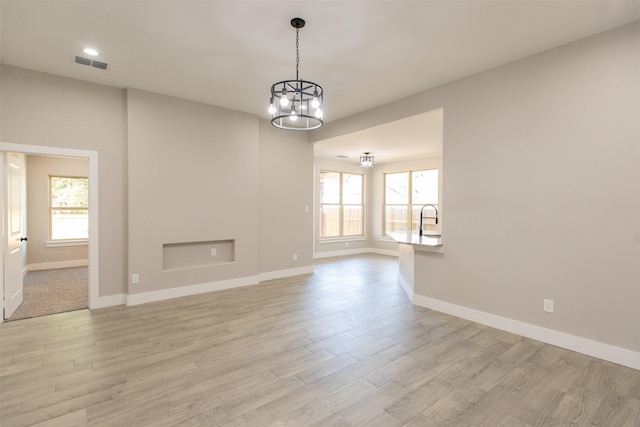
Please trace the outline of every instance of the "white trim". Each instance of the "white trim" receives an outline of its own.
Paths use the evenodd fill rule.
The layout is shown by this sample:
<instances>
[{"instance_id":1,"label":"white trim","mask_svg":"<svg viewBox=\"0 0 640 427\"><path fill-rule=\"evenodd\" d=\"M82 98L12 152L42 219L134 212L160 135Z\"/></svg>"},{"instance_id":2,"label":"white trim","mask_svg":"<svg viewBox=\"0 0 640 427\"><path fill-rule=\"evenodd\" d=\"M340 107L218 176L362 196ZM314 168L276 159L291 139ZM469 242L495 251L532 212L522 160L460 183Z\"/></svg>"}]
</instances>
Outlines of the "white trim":
<instances>
[{"instance_id":1,"label":"white trim","mask_svg":"<svg viewBox=\"0 0 640 427\"><path fill-rule=\"evenodd\" d=\"M117 294L115 295L105 296L99 297L92 308L93 309L97 309L120 305L124 305L126 302L126 294Z\"/></svg>"},{"instance_id":2,"label":"white trim","mask_svg":"<svg viewBox=\"0 0 640 427\"><path fill-rule=\"evenodd\" d=\"M318 238L318 244L328 244L344 242L360 241L364 241L368 240L366 236L355 236L351 237L347 236L342 236L340 237L336 237Z\"/></svg>"},{"instance_id":3,"label":"white trim","mask_svg":"<svg viewBox=\"0 0 640 427\"><path fill-rule=\"evenodd\" d=\"M257 284L262 281L313 273L313 266L307 266L298 268L261 273L257 276L196 285L190 286L130 295L120 294L100 297L94 308L101 308L126 304L131 305L143 304L143 303L163 300L178 297L192 295L220 290Z\"/></svg>"},{"instance_id":4,"label":"white trim","mask_svg":"<svg viewBox=\"0 0 640 427\"><path fill-rule=\"evenodd\" d=\"M45 247L62 247L83 246L88 246L88 239L65 239L63 240L49 240L45 241Z\"/></svg>"},{"instance_id":5,"label":"white trim","mask_svg":"<svg viewBox=\"0 0 640 427\"><path fill-rule=\"evenodd\" d=\"M261 282L263 281L276 279L297 276L300 275L312 274L314 271L314 266L313 265L291 269L279 270L267 272L259 273L259 279Z\"/></svg>"},{"instance_id":6,"label":"white trim","mask_svg":"<svg viewBox=\"0 0 640 427\"><path fill-rule=\"evenodd\" d=\"M336 251L316 252L314 254L314 259L328 258L333 257L353 255L369 253L373 253L378 254L399 257L399 251L395 250L391 250L375 248L355 248L353 249L349 249Z\"/></svg>"},{"instance_id":7,"label":"white trim","mask_svg":"<svg viewBox=\"0 0 640 427\"><path fill-rule=\"evenodd\" d=\"M314 259L334 257L352 255L367 253L369 252L369 248L353 248L355 249L350 249L335 251L318 252L314 253Z\"/></svg>"},{"instance_id":8,"label":"white trim","mask_svg":"<svg viewBox=\"0 0 640 427\"><path fill-rule=\"evenodd\" d=\"M226 280L215 282L205 283L187 286L140 293L135 293L126 295L126 304L129 306L187 296L246 286L255 285L259 283L259 276L249 276L240 278Z\"/></svg>"},{"instance_id":9,"label":"white trim","mask_svg":"<svg viewBox=\"0 0 640 427\"><path fill-rule=\"evenodd\" d=\"M40 155L61 156L83 158L87 158L89 163L89 245L88 249L89 255L89 280L88 305L90 309L95 308L99 298L99 214L98 157L99 155L97 151L89 150L83 150L67 148L24 144L0 142L0 151L20 153L31 155Z\"/></svg>"},{"instance_id":10,"label":"white trim","mask_svg":"<svg viewBox=\"0 0 640 427\"><path fill-rule=\"evenodd\" d=\"M413 300L414 304L486 325L492 327L567 349L632 368L640 371L640 353L630 350L595 341L511 319L431 298L415 294Z\"/></svg>"},{"instance_id":11,"label":"white trim","mask_svg":"<svg viewBox=\"0 0 640 427\"><path fill-rule=\"evenodd\" d=\"M369 248L369 252L372 253L397 257L399 257L399 250L394 250L375 248Z\"/></svg>"},{"instance_id":12,"label":"white trim","mask_svg":"<svg viewBox=\"0 0 640 427\"><path fill-rule=\"evenodd\" d=\"M407 295L409 299L413 304L414 301L414 294L409 285L401 274L398 274L398 281L401 286Z\"/></svg>"},{"instance_id":13,"label":"white trim","mask_svg":"<svg viewBox=\"0 0 640 427\"><path fill-rule=\"evenodd\" d=\"M77 260L73 260L50 262L41 263L27 264L27 271L34 271L65 268L81 267L90 265L88 259L79 259Z\"/></svg>"}]
</instances>

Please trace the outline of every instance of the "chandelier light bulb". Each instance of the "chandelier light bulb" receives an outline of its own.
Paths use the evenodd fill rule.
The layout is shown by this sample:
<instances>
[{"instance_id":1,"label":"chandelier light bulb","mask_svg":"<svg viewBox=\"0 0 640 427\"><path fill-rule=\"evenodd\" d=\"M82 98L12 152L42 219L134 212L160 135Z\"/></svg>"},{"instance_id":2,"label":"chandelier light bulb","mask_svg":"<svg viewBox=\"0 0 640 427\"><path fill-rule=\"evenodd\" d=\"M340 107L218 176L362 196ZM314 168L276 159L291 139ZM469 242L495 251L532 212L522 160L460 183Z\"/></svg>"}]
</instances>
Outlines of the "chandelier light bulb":
<instances>
[{"instance_id":1,"label":"chandelier light bulb","mask_svg":"<svg viewBox=\"0 0 640 427\"><path fill-rule=\"evenodd\" d=\"M315 117L320 119L324 116L323 115L322 109L318 108L315 112Z\"/></svg>"},{"instance_id":2,"label":"chandelier light bulb","mask_svg":"<svg viewBox=\"0 0 640 427\"><path fill-rule=\"evenodd\" d=\"M313 98L311 104L312 108L317 108L321 105L320 104L318 97L318 92L319 91L315 90L313 96Z\"/></svg>"},{"instance_id":3,"label":"chandelier light bulb","mask_svg":"<svg viewBox=\"0 0 640 427\"><path fill-rule=\"evenodd\" d=\"M269 114L273 115L276 111L273 100L273 97L271 97L269 103L270 104L268 110Z\"/></svg>"},{"instance_id":4,"label":"chandelier light bulb","mask_svg":"<svg viewBox=\"0 0 640 427\"><path fill-rule=\"evenodd\" d=\"M289 99L286 97L281 97L280 100L280 105L284 107L285 107L289 105Z\"/></svg>"}]
</instances>

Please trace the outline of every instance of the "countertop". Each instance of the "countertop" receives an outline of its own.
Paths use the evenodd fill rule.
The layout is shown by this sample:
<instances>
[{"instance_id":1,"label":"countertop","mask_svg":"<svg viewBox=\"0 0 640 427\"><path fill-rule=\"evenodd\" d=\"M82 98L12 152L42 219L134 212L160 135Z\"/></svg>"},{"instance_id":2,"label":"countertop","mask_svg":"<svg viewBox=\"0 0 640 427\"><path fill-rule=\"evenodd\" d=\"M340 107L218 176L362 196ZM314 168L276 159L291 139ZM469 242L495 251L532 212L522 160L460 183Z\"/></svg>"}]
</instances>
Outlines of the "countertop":
<instances>
[{"instance_id":1,"label":"countertop","mask_svg":"<svg viewBox=\"0 0 640 427\"><path fill-rule=\"evenodd\" d=\"M428 235L419 236L418 231L407 231L405 232L394 232L387 234L398 243L403 244L408 244L413 246L415 250L425 250L429 251L442 252L443 246L442 235Z\"/></svg>"}]
</instances>

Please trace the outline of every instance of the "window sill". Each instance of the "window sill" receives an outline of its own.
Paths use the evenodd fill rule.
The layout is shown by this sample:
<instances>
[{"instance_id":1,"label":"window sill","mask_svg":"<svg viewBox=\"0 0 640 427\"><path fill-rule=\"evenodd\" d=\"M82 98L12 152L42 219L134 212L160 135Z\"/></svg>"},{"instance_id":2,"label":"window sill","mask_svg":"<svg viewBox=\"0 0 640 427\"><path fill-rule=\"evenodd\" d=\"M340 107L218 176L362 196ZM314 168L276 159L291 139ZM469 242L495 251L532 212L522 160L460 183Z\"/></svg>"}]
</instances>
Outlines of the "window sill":
<instances>
[{"instance_id":1,"label":"window sill","mask_svg":"<svg viewBox=\"0 0 640 427\"><path fill-rule=\"evenodd\" d=\"M340 243L341 242L362 241L366 241L368 237L362 236L355 236L353 237L343 237L329 238L325 238L318 240L318 243L321 244Z\"/></svg>"},{"instance_id":2,"label":"window sill","mask_svg":"<svg viewBox=\"0 0 640 427\"><path fill-rule=\"evenodd\" d=\"M88 246L88 239L61 239L59 240L48 240L44 243L46 247L61 247L82 246Z\"/></svg>"}]
</instances>

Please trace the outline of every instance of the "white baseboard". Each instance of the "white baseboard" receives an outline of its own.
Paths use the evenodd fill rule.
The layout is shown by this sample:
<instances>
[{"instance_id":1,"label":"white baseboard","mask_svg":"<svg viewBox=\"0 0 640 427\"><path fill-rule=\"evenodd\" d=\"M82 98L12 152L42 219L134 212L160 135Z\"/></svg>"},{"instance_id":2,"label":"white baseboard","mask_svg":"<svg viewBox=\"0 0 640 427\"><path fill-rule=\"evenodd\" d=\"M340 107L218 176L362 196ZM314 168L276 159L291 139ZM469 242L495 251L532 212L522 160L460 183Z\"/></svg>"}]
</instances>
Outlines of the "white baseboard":
<instances>
[{"instance_id":1,"label":"white baseboard","mask_svg":"<svg viewBox=\"0 0 640 427\"><path fill-rule=\"evenodd\" d=\"M122 294L100 297L97 302L91 304L91 309L95 309L126 304L127 305L135 305L179 297L192 295L226 289L257 284L262 281L313 273L313 266L307 266L294 269L281 270L263 273L256 276L209 283L169 289L128 295Z\"/></svg>"},{"instance_id":2,"label":"white baseboard","mask_svg":"<svg viewBox=\"0 0 640 427\"><path fill-rule=\"evenodd\" d=\"M355 248L353 249L342 250L336 251L318 252L314 253L314 259L327 258L333 257L353 255L369 253L374 253L383 255L396 256L400 256L398 251L389 250L374 248Z\"/></svg>"},{"instance_id":3,"label":"white baseboard","mask_svg":"<svg viewBox=\"0 0 640 427\"><path fill-rule=\"evenodd\" d=\"M313 265L308 266L291 269L279 270L268 272L259 273L259 281L263 281L276 279L296 276L300 275L311 274L314 272L314 268Z\"/></svg>"},{"instance_id":4,"label":"white baseboard","mask_svg":"<svg viewBox=\"0 0 640 427\"><path fill-rule=\"evenodd\" d=\"M414 304L499 329L570 350L574 351L635 369L640 370L640 353L603 343L557 331L484 312L439 300L415 294L413 300Z\"/></svg>"},{"instance_id":5,"label":"white baseboard","mask_svg":"<svg viewBox=\"0 0 640 427\"><path fill-rule=\"evenodd\" d=\"M99 297L97 301L93 302L92 300L89 309L95 309L104 308L113 306L122 305L126 303L126 294L117 294L114 295Z\"/></svg>"},{"instance_id":6,"label":"white baseboard","mask_svg":"<svg viewBox=\"0 0 640 427\"><path fill-rule=\"evenodd\" d=\"M369 248L369 253L373 253L377 254L390 256L399 257L399 251L397 250L391 250L375 248Z\"/></svg>"},{"instance_id":7,"label":"white baseboard","mask_svg":"<svg viewBox=\"0 0 640 427\"><path fill-rule=\"evenodd\" d=\"M398 274L398 281L401 286L407 295L411 302L414 302L414 294L409 285L406 281L402 276L401 274Z\"/></svg>"},{"instance_id":8,"label":"white baseboard","mask_svg":"<svg viewBox=\"0 0 640 427\"><path fill-rule=\"evenodd\" d=\"M365 253L368 253L368 248L353 248L355 249L350 249L335 251L318 252L314 253L314 259L326 258L342 256L353 255Z\"/></svg>"},{"instance_id":9,"label":"white baseboard","mask_svg":"<svg viewBox=\"0 0 640 427\"><path fill-rule=\"evenodd\" d=\"M50 262L29 264L26 267L28 271L34 271L54 269L67 268L88 266L88 259L81 259L77 260L73 260Z\"/></svg>"},{"instance_id":10,"label":"white baseboard","mask_svg":"<svg viewBox=\"0 0 640 427\"><path fill-rule=\"evenodd\" d=\"M126 305L130 306L135 305L192 295L245 286L254 285L259 283L259 276L245 277L215 282L199 284L187 286L140 293L130 294L126 295Z\"/></svg>"}]
</instances>

